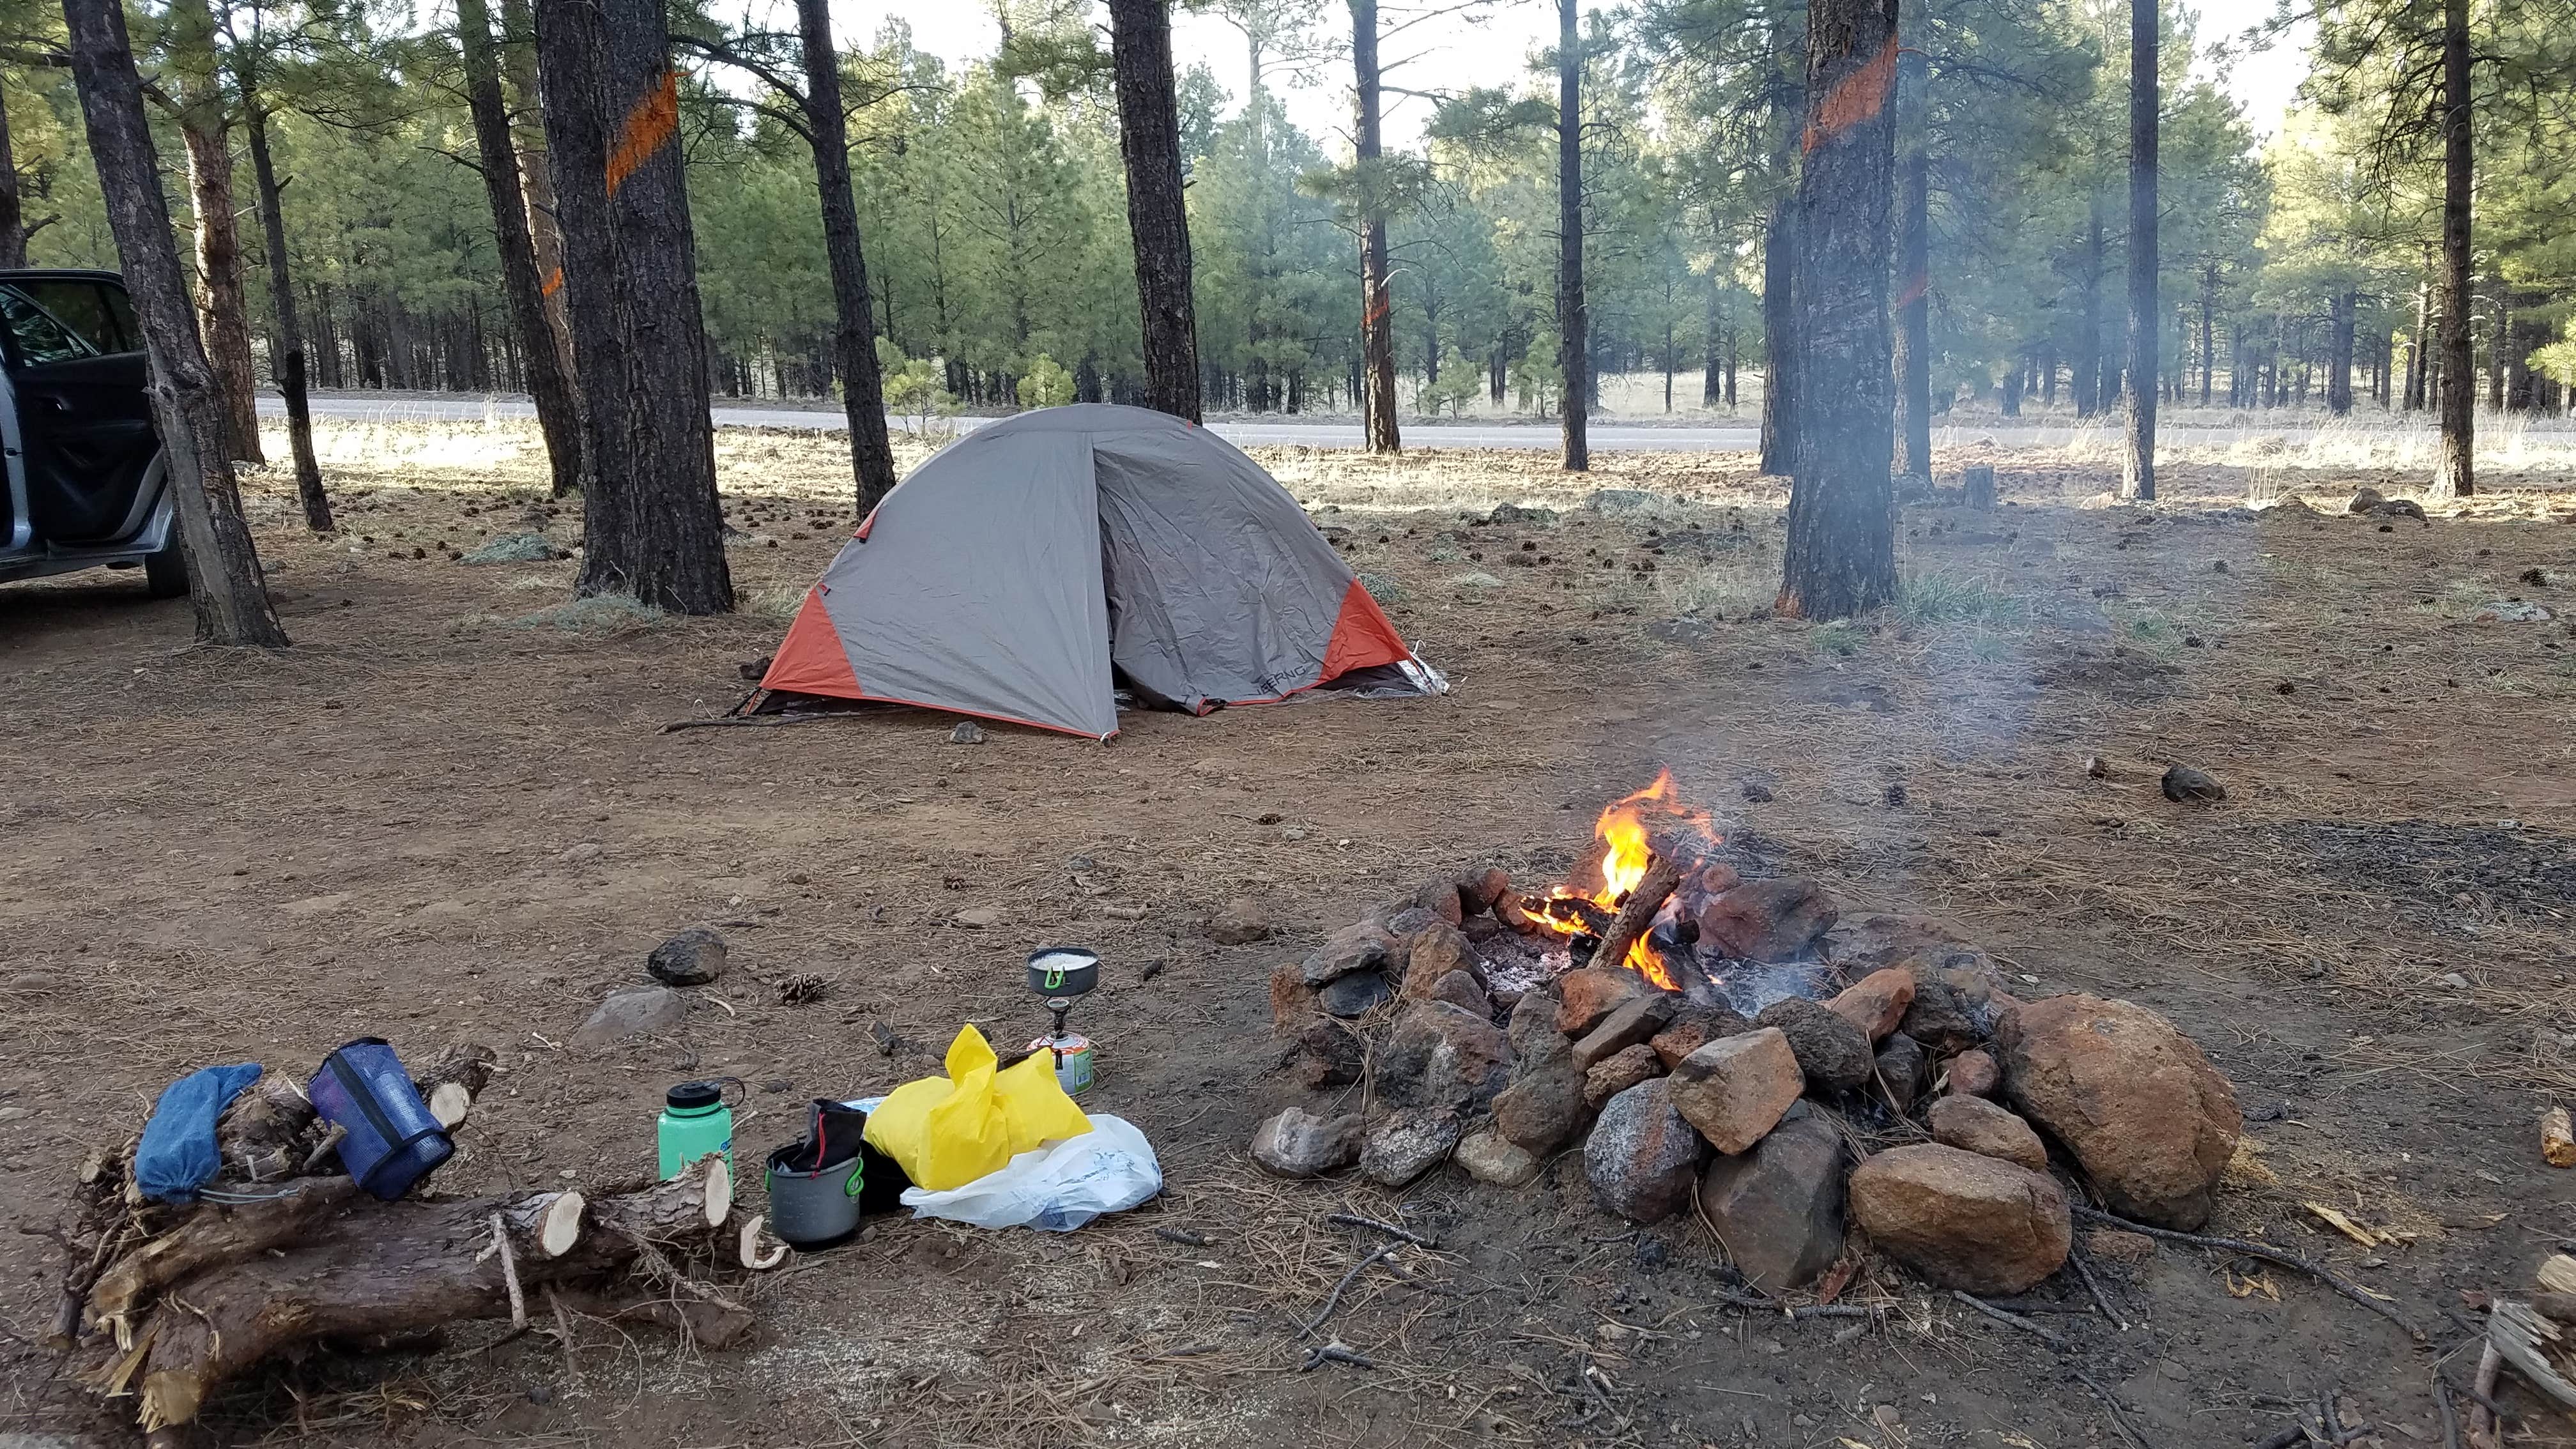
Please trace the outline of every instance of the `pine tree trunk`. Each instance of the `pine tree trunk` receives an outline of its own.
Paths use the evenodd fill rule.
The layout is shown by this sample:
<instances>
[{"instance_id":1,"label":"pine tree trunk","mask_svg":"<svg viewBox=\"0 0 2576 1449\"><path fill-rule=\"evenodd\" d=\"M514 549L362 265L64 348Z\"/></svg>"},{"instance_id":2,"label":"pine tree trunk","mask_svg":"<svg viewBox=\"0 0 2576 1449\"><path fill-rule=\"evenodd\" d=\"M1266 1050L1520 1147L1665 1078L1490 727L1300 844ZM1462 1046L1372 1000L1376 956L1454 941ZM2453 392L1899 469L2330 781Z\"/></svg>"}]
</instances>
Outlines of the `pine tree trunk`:
<instances>
[{"instance_id":1,"label":"pine tree trunk","mask_svg":"<svg viewBox=\"0 0 2576 1449\"><path fill-rule=\"evenodd\" d=\"M1194 422L1201 420L1201 379L1196 345L1190 239L1185 208L1169 11L1164 0L1109 0L1116 96L1141 320L1148 407ZM802 7L820 8L824 0L799 0Z\"/></svg>"},{"instance_id":2,"label":"pine tree trunk","mask_svg":"<svg viewBox=\"0 0 2576 1449\"><path fill-rule=\"evenodd\" d=\"M2204 266L2200 304L2200 350L2201 356L2200 405L2205 408L2211 405L2214 386L2215 355L2215 332L2214 328L2215 296L2218 279L2218 267L2214 261Z\"/></svg>"},{"instance_id":3,"label":"pine tree trunk","mask_svg":"<svg viewBox=\"0 0 2576 1449\"><path fill-rule=\"evenodd\" d=\"M2080 288L2081 303L2077 347L2071 362L2071 390L2078 418L2093 417L2105 404L2099 386L2101 368L2100 323L2101 294L2105 270L2105 229L2102 198L2098 190L2088 197L2086 241Z\"/></svg>"},{"instance_id":4,"label":"pine tree trunk","mask_svg":"<svg viewBox=\"0 0 2576 1449\"><path fill-rule=\"evenodd\" d=\"M1795 435L1798 427L1795 356L1797 351L1795 282L1797 246L1794 193L1787 193L1776 204L1764 232L1764 357L1759 472L1766 476L1789 476L1794 470Z\"/></svg>"},{"instance_id":5,"label":"pine tree trunk","mask_svg":"<svg viewBox=\"0 0 2576 1449\"><path fill-rule=\"evenodd\" d=\"M15 163L5 104L5 88L0 88L0 268L17 269L27 266L28 229L25 223L23 193Z\"/></svg>"},{"instance_id":6,"label":"pine tree trunk","mask_svg":"<svg viewBox=\"0 0 2576 1449\"><path fill-rule=\"evenodd\" d=\"M2013 359L2007 367L2002 383L2000 410L2002 416L2016 418L2020 416L2024 379L2024 368L2021 359Z\"/></svg>"},{"instance_id":7,"label":"pine tree trunk","mask_svg":"<svg viewBox=\"0 0 2576 1449\"><path fill-rule=\"evenodd\" d=\"M2330 415L2337 417L2349 416L2353 403L2352 373L2355 345L2355 321L2358 297L2354 292L2342 291L2332 297L2326 402Z\"/></svg>"},{"instance_id":8,"label":"pine tree trunk","mask_svg":"<svg viewBox=\"0 0 2576 1449\"><path fill-rule=\"evenodd\" d=\"M566 282L591 477L585 511L581 594L629 593L645 604L691 615L728 612L734 604L714 475L707 347L694 271L694 245L678 143L677 75L670 63L664 12L657 0L604 0L598 4L545 4L537 16L545 120L567 255Z\"/></svg>"},{"instance_id":9,"label":"pine tree trunk","mask_svg":"<svg viewBox=\"0 0 2576 1449\"><path fill-rule=\"evenodd\" d=\"M865 517L897 482L875 346L874 314L850 169L837 49L832 38L827 0L798 0L802 51L807 81L804 109L811 137L835 307L834 359L843 384L844 406L851 443L857 514Z\"/></svg>"},{"instance_id":10,"label":"pine tree trunk","mask_svg":"<svg viewBox=\"0 0 2576 1449\"><path fill-rule=\"evenodd\" d=\"M281 355L273 361L285 407L300 504L309 528L318 535L332 532L335 525L313 445L307 381L307 352L292 284L282 212L282 198L268 142L267 118L247 81L243 84L247 140L252 160L268 275Z\"/></svg>"},{"instance_id":11,"label":"pine tree trunk","mask_svg":"<svg viewBox=\"0 0 2576 1449\"><path fill-rule=\"evenodd\" d=\"M1705 304L1704 339L1703 408L1714 408L1721 402L1723 391L1720 314L1717 288L1713 285L1708 290Z\"/></svg>"},{"instance_id":12,"label":"pine tree trunk","mask_svg":"<svg viewBox=\"0 0 2576 1449\"><path fill-rule=\"evenodd\" d=\"M1583 472L1589 469L1588 428L1591 395L1588 314L1584 273L1584 215L1582 193L1582 50L1577 0L1558 0L1558 266L1556 302L1563 398L1560 415L1563 471Z\"/></svg>"},{"instance_id":13,"label":"pine tree trunk","mask_svg":"<svg viewBox=\"0 0 2576 1449\"><path fill-rule=\"evenodd\" d=\"M572 377L563 363L565 354L543 294L543 270L527 223L528 209L522 193L518 149L510 129L486 0L455 0L460 49L480 165L507 297L527 372L528 388L548 450L553 494L561 498L585 488L583 426Z\"/></svg>"},{"instance_id":14,"label":"pine tree trunk","mask_svg":"<svg viewBox=\"0 0 2576 1449\"><path fill-rule=\"evenodd\" d=\"M2490 410L2501 411L2506 407L2506 384L2509 332L2512 319L2511 298L2499 277L2493 280L2491 291L2491 338L2488 351L2487 389Z\"/></svg>"},{"instance_id":15,"label":"pine tree trunk","mask_svg":"<svg viewBox=\"0 0 2576 1449\"><path fill-rule=\"evenodd\" d=\"M562 288L563 244L555 206L551 168L542 130L534 18L529 0L502 0L499 66L511 117L509 131L516 153L528 235L561 374L569 391L573 374L570 325ZM577 443L580 397L572 395Z\"/></svg>"},{"instance_id":16,"label":"pine tree trunk","mask_svg":"<svg viewBox=\"0 0 2576 1449\"><path fill-rule=\"evenodd\" d=\"M1796 389L1808 413L1796 430L1795 473L1788 513L1780 613L1817 620L1852 616L1891 602L1896 594L1892 461L1895 400L1888 309L1890 222L1896 127L1891 101L1898 59L1897 0L1811 0L1809 7L1807 94L1815 99L1805 138L1797 206L1801 229L1793 288L1798 307Z\"/></svg>"},{"instance_id":17,"label":"pine tree trunk","mask_svg":"<svg viewBox=\"0 0 2576 1449\"><path fill-rule=\"evenodd\" d=\"M1355 167L1361 199L1362 360L1365 373L1361 400L1366 446L1372 453L1394 453L1402 449L1398 423L1388 241L1382 163L1381 85L1377 0L1348 0L1353 26L1356 124L1354 140Z\"/></svg>"},{"instance_id":18,"label":"pine tree trunk","mask_svg":"<svg viewBox=\"0 0 2576 1449\"><path fill-rule=\"evenodd\" d=\"M2444 0L2442 137L2444 155L2441 242L2444 281L2440 338L2439 451L2430 493L2437 498L2474 496L2474 362L2471 337L2472 200L2471 65L2468 0Z\"/></svg>"},{"instance_id":19,"label":"pine tree trunk","mask_svg":"<svg viewBox=\"0 0 2576 1449\"><path fill-rule=\"evenodd\" d=\"M242 273L228 123L221 115L219 99L182 117L180 128L188 157L200 295L200 328L224 399L228 457L256 463L265 461L259 442L253 362Z\"/></svg>"},{"instance_id":20,"label":"pine tree trunk","mask_svg":"<svg viewBox=\"0 0 2576 1449\"><path fill-rule=\"evenodd\" d=\"M64 0L73 74L111 228L149 358L151 403L159 433L201 642L239 646L284 646L288 641L271 605L254 543L242 511L228 448L230 419L196 332L193 310L159 179L154 143L142 107L140 86L120 0Z\"/></svg>"},{"instance_id":21,"label":"pine tree trunk","mask_svg":"<svg viewBox=\"0 0 2576 1449\"><path fill-rule=\"evenodd\" d=\"M2154 461L2161 322L2158 300L2158 149L2160 125L2160 77L2158 68L2161 10L2158 0L2131 0L2128 316L2129 347L2125 401L2126 442L2121 497L2148 502L2156 497Z\"/></svg>"},{"instance_id":22,"label":"pine tree trunk","mask_svg":"<svg viewBox=\"0 0 2576 1449\"><path fill-rule=\"evenodd\" d=\"M1929 253L1928 188L1928 63L1919 50L1909 47L1899 59L1897 104L1898 148L1897 172L1898 198L1896 276L1898 280L1897 325L1894 342L1897 395L1897 472L1928 480L1932 477L1930 351L1928 328Z\"/></svg>"}]
</instances>

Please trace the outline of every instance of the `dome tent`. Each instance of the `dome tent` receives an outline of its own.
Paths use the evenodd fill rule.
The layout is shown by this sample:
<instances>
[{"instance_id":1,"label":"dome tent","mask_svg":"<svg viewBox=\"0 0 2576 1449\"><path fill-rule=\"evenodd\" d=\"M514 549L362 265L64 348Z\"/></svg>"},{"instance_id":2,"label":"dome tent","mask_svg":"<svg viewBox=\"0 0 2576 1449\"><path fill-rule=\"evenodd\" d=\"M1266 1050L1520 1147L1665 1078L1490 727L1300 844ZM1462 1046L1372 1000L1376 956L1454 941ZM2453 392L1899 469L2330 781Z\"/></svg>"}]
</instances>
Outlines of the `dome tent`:
<instances>
[{"instance_id":1,"label":"dome tent","mask_svg":"<svg viewBox=\"0 0 2576 1449\"><path fill-rule=\"evenodd\" d=\"M760 684L772 693L906 704L1106 739L1117 732L1115 689L1123 682L1142 699L1202 714L1224 705L1269 702L1327 684L1419 695L1445 686L1414 658L1391 623L1291 495L1245 454L1200 427L1148 409L1088 404L1032 411L976 429L919 464L871 513L808 594Z\"/></svg>"}]
</instances>

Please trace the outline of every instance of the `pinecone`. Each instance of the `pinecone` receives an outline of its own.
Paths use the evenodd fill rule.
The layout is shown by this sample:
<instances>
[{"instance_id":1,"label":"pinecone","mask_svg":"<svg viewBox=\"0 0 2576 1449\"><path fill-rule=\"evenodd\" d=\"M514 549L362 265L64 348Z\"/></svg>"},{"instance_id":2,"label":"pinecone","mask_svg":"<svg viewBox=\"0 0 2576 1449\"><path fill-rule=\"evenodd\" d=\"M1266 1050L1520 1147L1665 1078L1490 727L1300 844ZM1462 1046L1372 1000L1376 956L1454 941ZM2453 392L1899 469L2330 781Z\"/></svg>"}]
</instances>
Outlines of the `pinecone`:
<instances>
[{"instance_id":1,"label":"pinecone","mask_svg":"<svg viewBox=\"0 0 2576 1449\"><path fill-rule=\"evenodd\" d=\"M778 996L782 1005L797 1005L819 1000L827 993L829 983L819 974L801 973L788 976L778 985Z\"/></svg>"}]
</instances>

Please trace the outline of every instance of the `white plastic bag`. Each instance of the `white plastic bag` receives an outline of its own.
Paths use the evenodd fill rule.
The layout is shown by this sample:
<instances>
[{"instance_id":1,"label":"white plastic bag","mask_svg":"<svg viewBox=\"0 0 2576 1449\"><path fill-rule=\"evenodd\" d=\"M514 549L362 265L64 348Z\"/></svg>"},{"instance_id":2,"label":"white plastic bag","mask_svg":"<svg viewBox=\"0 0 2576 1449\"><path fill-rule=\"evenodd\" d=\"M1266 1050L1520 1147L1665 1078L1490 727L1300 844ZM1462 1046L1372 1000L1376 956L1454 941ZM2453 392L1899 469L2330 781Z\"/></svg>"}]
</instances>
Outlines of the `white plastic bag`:
<instances>
[{"instance_id":1,"label":"white plastic bag","mask_svg":"<svg viewBox=\"0 0 2576 1449\"><path fill-rule=\"evenodd\" d=\"M1155 1197L1164 1182L1154 1151L1141 1132L1121 1118L1093 1112L1089 1133L1048 1143L1013 1157L1005 1166L960 1187L937 1192L917 1187L905 1189L900 1199L920 1216L946 1219L986 1228L1025 1226L1060 1232L1079 1228L1101 1214L1129 1209Z\"/></svg>"}]
</instances>

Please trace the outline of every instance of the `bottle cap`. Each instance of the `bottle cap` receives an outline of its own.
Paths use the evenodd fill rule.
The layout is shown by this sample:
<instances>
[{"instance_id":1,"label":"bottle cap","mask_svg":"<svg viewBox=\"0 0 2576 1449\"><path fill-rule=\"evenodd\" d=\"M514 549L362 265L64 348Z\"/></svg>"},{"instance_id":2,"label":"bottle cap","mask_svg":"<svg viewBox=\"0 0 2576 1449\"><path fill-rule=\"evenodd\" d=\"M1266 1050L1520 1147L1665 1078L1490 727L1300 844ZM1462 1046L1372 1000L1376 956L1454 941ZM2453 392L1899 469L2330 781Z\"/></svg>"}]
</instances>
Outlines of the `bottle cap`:
<instances>
[{"instance_id":1,"label":"bottle cap","mask_svg":"<svg viewBox=\"0 0 2576 1449\"><path fill-rule=\"evenodd\" d=\"M693 1081L673 1085L666 1091L666 1104L671 1110L696 1111L713 1107L721 1103L721 1087L716 1083Z\"/></svg>"}]
</instances>

